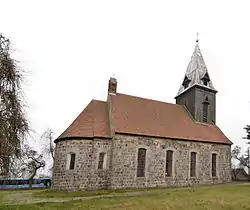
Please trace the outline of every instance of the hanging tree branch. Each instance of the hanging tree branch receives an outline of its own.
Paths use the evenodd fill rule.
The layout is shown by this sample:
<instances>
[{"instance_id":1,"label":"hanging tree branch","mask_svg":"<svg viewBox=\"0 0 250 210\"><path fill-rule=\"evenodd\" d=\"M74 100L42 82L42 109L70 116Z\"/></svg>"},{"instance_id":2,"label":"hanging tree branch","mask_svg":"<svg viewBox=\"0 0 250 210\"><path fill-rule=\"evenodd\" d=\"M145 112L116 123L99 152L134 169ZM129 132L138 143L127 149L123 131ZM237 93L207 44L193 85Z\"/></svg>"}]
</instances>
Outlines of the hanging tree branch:
<instances>
[{"instance_id":1,"label":"hanging tree branch","mask_svg":"<svg viewBox=\"0 0 250 210\"><path fill-rule=\"evenodd\" d=\"M12 163L13 157L19 157L21 153L21 145L24 139L29 131L29 127L27 119L24 110L24 101L22 91L23 75L23 71L17 67L15 60L11 58L10 51L10 40L5 38L1 33L0 36L0 175L6 175L9 173Z\"/></svg>"}]
</instances>

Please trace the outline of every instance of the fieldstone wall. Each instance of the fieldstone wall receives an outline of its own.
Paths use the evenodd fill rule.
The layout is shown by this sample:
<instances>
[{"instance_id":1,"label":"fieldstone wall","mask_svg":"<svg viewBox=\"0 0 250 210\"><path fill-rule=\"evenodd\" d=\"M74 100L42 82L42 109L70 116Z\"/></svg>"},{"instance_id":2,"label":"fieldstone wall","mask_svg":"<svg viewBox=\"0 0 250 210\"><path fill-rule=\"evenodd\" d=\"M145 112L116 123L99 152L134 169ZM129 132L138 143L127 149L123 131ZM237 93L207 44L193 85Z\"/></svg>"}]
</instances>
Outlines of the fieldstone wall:
<instances>
[{"instance_id":1,"label":"fieldstone wall","mask_svg":"<svg viewBox=\"0 0 250 210\"><path fill-rule=\"evenodd\" d=\"M187 141L171 140L125 135L118 135L116 134L114 138L105 140L101 139L87 140L73 140L61 141L56 144L55 159L53 174L53 188L61 190L87 190L115 188L135 188L164 186L183 186L195 184L207 184L227 182L231 182L231 146L229 145L204 143ZM136 178L137 166L137 156L138 148L143 148L147 149L146 158L146 164L145 177ZM165 177L166 155L166 151L169 149L173 150L173 177ZM197 152L197 177L193 178L189 177L190 159L190 154L192 151ZM67 156L69 152L74 152L76 155L75 170L70 170L66 168ZM102 169L98 169L98 159L100 151L107 153L106 168ZM217 177L212 177L211 161L213 152L217 154Z\"/></svg>"},{"instance_id":2,"label":"fieldstone wall","mask_svg":"<svg viewBox=\"0 0 250 210\"><path fill-rule=\"evenodd\" d=\"M227 182L231 182L231 146L229 145L204 143L187 141L170 140L135 136L121 135L116 135L114 140L113 161L112 159L113 168L111 175L111 188L127 188L131 187L133 188L165 186L185 186L195 184L207 184ZM143 148L147 149L146 160L146 168L145 177L136 178L137 160L137 154L138 148ZM169 148L174 151L173 156L173 177L165 177L166 152ZM197 178L190 177L190 152L197 152ZM212 177L212 153L217 153L217 177Z\"/></svg>"},{"instance_id":3,"label":"fieldstone wall","mask_svg":"<svg viewBox=\"0 0 250 210\"><path fill-rule=\"evenodd\" d=\"M72 191L79 190L106 189L110 184L110 172L109 174L111 147L111 140L97 139L92 140L69 140L61 141L56 144L55 157L54 167L53 172L53 188L60 190L67 190ZM107 165L105 169L97 169L98 163L98 156L101 151L107 153ZM67 168L67 155L72 152L76 154L75 167L72 171Z\"/></svg>"}]
</instances>

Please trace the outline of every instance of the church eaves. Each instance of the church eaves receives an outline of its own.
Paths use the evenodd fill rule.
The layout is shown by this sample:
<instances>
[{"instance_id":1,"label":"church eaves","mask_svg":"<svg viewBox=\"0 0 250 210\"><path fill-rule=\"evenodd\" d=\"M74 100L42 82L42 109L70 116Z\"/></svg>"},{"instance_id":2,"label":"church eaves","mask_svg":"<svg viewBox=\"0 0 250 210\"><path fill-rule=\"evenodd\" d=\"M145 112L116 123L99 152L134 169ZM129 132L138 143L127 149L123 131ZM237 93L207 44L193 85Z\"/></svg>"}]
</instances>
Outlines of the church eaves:
<instances>
[{"instance_id":1,"label":"church eaves","mask_svg":"<svg viewBox=\"0 0 250 210\"><path fill-rule=\"evenodd\" d=\"M204 87L213 91L217 92L213 85L213 84L209 76L207 68L200 49L198 43L198 39L192 56L187 68L183 82L180 87L177 96L185 92L192 87L196 85L203 87Z\"/></svg>"}]
</instances>

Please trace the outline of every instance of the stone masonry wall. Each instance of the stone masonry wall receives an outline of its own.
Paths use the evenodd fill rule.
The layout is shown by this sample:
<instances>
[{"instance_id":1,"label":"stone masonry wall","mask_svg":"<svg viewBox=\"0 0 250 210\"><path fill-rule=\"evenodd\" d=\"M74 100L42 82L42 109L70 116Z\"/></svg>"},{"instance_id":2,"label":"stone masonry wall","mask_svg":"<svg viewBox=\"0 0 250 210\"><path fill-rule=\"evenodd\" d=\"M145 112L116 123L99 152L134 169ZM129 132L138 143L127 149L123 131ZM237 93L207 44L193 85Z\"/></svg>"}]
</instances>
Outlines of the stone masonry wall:
<instances>
[{"instance_id":1,"label":"stone masonry wall","mask_svg":"<svg viewBox=\"0 0 250 210\"><path fill-rule=\"evenodd\" d=\"M138 188L145 187L168 186L184 186L194 184L207 184L227 182L231 181L231 145L214 144L186 141L171 140L123 135L116 135L114 141L113 162L113 169L111 173L111 188ZM146 160L146 166L145 177L136 178L137 160L137 154L138 148L143 148L147 149ZM174 150L173 161L174 164L173 169L173 177L165 177L166 153L168 149ZM190 154L192 151L197 152L197 178L190 178ZM212 153L217 153L217 169L218 173L217 177L212 177L211 161L212 157Z\"/></svg>"},{"instance_id":2,"label":"stone masonry wall","mask_svg":"<svg viewBox=\"0 0 250 210\"><path fill-rule=\"evenodd\" d=\"M56 144L55 157L54 167L53 172L53 188L60 190L68 190L72 191L79 190L105 189L110 185L110 175L109 171L110 163L109 165L111 150L111 140L96 139L92 140L71 140L61 141ZM107 165L105 169L97 169L98 163L98 156L101 151L107 153ZM67 169L67 155L72 152L76 154L75 164L75 168L72 170Z\"/></svg>"},{"instance_id":3,"label":"stone masonry wall","mask_svg":"<svg viewBox=\"0 0 250 210\"><path fill-rule=\"evenodd\" d=\"M56 146L55 160L53 174L53 185L54 189L65 190L88 190L114 188L134 188L164 186L182 186L194 184L207 184L227 182L231 181L231 149L230 145L204 143L187 141L171 140L124 135L116 135L113 140L93 139L95 140L70 140L58 142ZM138 148L143 148L147 149L146 158L146 164L145 177L136 178L137 166L137 156ZM174 151L173 160L173 177L165 177L166 152L169 148ZM197 178L189 178L190 158L191 151L197 152ZM76 155L75 170L70 170L66 168L67 156L70 152L74 152ZM211 163L212 153L217 153L217 168L218 174L215 178L211 176ZM107 152L106 169L98 169L98 158L100 152ZM113 146L113 152L110 150Z\"/></svg>"}]
</instances>

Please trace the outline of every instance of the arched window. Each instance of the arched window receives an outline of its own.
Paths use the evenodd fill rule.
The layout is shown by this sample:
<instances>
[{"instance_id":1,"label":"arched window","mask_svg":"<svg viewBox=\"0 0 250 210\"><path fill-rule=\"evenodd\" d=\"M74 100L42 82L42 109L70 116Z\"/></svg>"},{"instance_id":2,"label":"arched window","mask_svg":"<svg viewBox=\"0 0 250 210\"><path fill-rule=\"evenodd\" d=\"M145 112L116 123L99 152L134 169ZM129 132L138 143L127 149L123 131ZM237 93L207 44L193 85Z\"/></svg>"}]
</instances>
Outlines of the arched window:
<instances>
[{"instance_id":1,"label":"arched window","mask_svg":"<svg viewBox=\"0 0 250 210\"><path fill-rule=\"evenodd\" d=\"M190 168L190 177L195 177L196 175L196 152L191 152Z\"/></svg>"},{"instance_id":2,"label":"arched window","mask_svg":"<svg viewBox=\"0 0 250 210\"><path fill-rule=\"evenodd\" d=\"M203 103L203 122L207 122L208 120L208 107L209 103L208 98L207 96L205 100Z\"/></svg>"},{"instance_id":3,"label":"arched window","mask_svg":"<svg viewBox=\"0 0 250 210\"><path fill-rule=\"evenodd\" d=\"M99 169L104 169L106 165L106 153L102 152L100 153L99 153L98 168Z\"/></svg>"},{"instance_id":4,"label":"arched window","mask_svg":"<svg viewBox=\"0 0 250 210\"><path fill-rule=\"evenodd\" d=\"M167 150L166 153L166 175L167 177L171 177L173 174L173 151L171 150Z\"/></svg>"},{"instance_id":5,"label":"arched window","mask_svg":"<svg viewBox=\"0 0 250 210\"><path fill-rule=\"evenodd\" d=\"M70 153L68 156L68 169L73 170L75 167L75 160L76 154L74 153Z\"/></svg>"},{"instance_id":6,"label":"arched window","mask_svg":"<svg viewBox=\"0 0 250 210\"><path fill-rule=\"evenodd\" d=\"M137 177L143 177L145 176L145 172L146 158L146 149L142 148L139 148L138 151L137 166Z\"/></svg>"},{"instance_id":7,"label":"arched window","mask_svg":"<svg viewBox=\"0 0 250 210\"><path fill-rule=\"evenodd\" d=\"M217 174L217 169L216 165L217 161L217 156L214 152L212 155L212 175L214 178Z\"/></svg>"}]
</instances>

